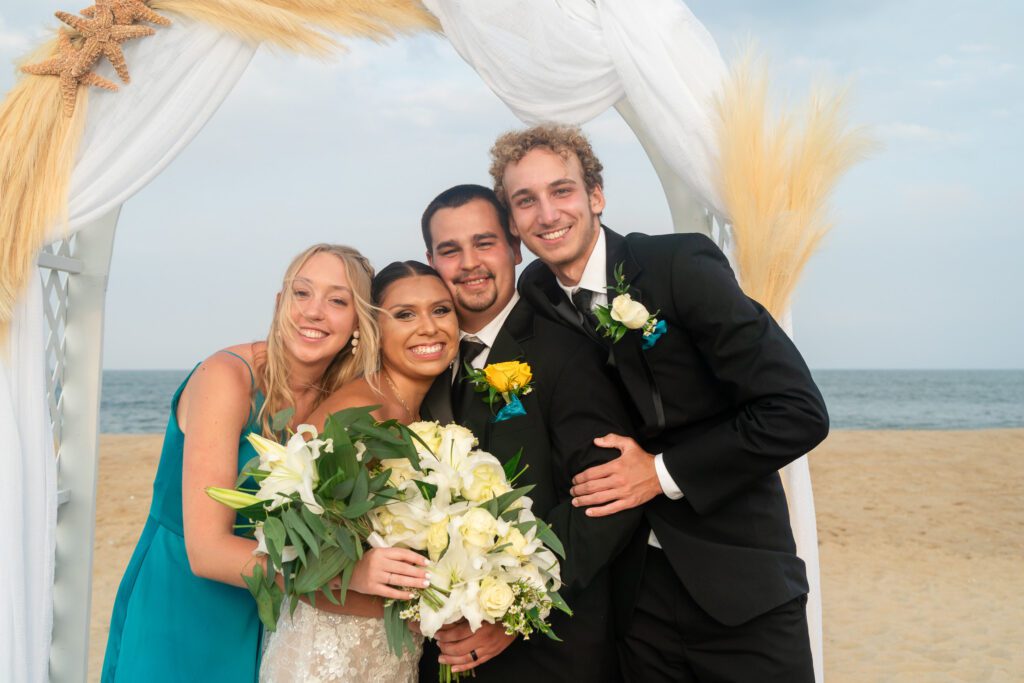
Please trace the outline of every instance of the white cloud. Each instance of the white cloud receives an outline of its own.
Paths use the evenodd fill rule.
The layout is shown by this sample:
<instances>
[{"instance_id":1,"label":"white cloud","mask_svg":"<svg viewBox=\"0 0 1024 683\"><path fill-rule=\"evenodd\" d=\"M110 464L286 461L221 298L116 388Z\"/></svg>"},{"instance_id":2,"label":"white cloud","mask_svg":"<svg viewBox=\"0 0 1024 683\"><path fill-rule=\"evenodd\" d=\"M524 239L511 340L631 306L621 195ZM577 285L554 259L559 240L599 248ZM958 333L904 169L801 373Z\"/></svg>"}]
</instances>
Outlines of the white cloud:
<instances>
[{"instance_id":1,"label":"white cloud","mask_svg":"<svg viewBox=\"0 0 1024 683\"><path fill-rule=\"evenodd\" d=\"M952 145L964 142L965 138L964 134L958 132L950 131L915 123L899 122L891 122L878 125L874 130L883 138L890 141L916 141Z\"/></svg>"},{"instance_id":2,"label":"white cloud","mask_svg":"<svg viewBox=\"0 0 1024 683\"><path fill-rule=\"evenodd\" d=\"M8 28L5 23L2 17L0 17L0 54L9 59L20 57L24 54L38 41L34 40L32 34L27 31L19 31Z\"/></svg>"},{"instance_id":3,"label":"white cloud","mask_svg":"<svg viewBox=\"0 0 1024 683\"><path fill-rule=\"evenodd\" d=\"M972 54L996 52L997 48L995 45L984 43L978 43L976 44L962 44L957 47L958 52Z\"/></svg>"}]
</instances>

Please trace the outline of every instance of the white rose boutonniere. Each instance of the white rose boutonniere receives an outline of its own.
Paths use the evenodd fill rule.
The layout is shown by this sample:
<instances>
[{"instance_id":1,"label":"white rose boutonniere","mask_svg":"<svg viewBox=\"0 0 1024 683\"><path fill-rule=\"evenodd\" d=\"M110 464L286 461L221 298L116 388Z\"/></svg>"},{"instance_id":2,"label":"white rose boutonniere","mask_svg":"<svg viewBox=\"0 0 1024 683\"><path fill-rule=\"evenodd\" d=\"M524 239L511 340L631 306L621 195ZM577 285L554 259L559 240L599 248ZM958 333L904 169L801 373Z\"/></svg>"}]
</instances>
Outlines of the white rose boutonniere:
<instances>
[{"instance_id":1,"label":"white rose boutonniere","mask_svg":"<svg viewBox=\"0 0 1024 683\"><path fill-rule=\"evenodd\" d=\"M617 344L629 331L640 330L643 336L642 345L643 350L650 349L667 330L666 323L657 318L658 311L652 314L641 302L634 300L629 292L629 286L624 277L623 264L619 262L614 271L616 282L614 286L610 286L617 294L612 301L610 306L599 306L594 309L594 313L598 320L597 330Z\"/></svg>"}]
</instances>

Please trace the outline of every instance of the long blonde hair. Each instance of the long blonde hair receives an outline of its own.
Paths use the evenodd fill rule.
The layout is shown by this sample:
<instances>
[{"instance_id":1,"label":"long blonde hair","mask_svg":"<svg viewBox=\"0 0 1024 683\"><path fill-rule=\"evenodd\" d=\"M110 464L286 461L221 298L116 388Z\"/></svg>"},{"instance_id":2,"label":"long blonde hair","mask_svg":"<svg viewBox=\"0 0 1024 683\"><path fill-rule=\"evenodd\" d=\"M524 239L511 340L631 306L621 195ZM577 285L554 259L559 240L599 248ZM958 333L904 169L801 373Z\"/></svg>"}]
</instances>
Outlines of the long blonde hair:
<instances>
[{"instance_id":1,"label":"long blonde hair","mask_svg":"<svg viewBox=\"0 0 1024 683\"><path fill-rule=\"evenodd\" d=\"M360 376L370 376L377 372L380 353L380 333L371 299L371 283L375 272L368 260L358 251L348 246L320 243L310 247L294 258L286 271L278 297L266 344L266 351L255 360L265 399L257 417L265 437L274 438L271 422L274 415L287 408L295 406L295 397L287 381L290 355L284 342L289 327L294 328L290 313L293 300L292 284L299 271L313 256L322 253L333 255L342 260L353 296L359 333L358 344L353 346L351 338L334 358L313 388L317 391L314 408L326 397L346 383Z\"/></svg>"}]
</instances>

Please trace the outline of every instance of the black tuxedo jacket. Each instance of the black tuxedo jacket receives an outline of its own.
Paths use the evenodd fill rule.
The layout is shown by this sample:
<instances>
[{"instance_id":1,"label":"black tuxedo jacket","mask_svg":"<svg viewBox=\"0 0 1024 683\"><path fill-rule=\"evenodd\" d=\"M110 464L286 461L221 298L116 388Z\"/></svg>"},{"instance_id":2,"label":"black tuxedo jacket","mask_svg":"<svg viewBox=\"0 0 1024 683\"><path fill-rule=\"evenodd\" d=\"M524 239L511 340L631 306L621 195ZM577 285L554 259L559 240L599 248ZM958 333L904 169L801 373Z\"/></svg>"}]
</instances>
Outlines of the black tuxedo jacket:
<instances>
[{"instance_id":1,"label":"black tuxedo jacket","mask_svg":"<svg viewBox=\"0 0 1024 683\"><path fill-rule=\"evenodd\" d=\"M673 568L693 599L710 615L727 626L741 624L808 591L804 564L797 556L778 469L812 449L828 434L828 419L824 403L803 360L793 343L762 306L743 294L723 254L709 238L696 234L651 235L633 234L623 237L606 228L608 285L614 285L613 269L621 263L632 296L667 323L667 331L649 350L642 350L642 332L630 331L615 345L589 329L582 330L605 355L631 405L639 439L650 453L663 452L665 465L685 497L677 501L659 495L645 507L645 520L655 532ZM518 284L522 295L547 316L577 330L584 327L551 271L539 260L525 270ZM629 620L632 591L638 587L642 558L643 529L616 570L624 588L617 603L619 619Z\"/></svg>"},{"instance_id":2,"label":"black tuxedo jacket","mask_svg":"<svg viewBox=\"0 0 1024 683\"><path fill-rule=\"evenodd\" d=\"M444 422L453 420L472 430L480 440L479 447L505 462L522 449L520 465L528 467L516 485L536 485L530 494L534 512L551 525L565 546L566 558L560 565L564 588L560 591L575 613L573 617L552 611L551 624L561 643L536 633L529 641L517 640L501 655L477 668L477 678L482 681L521 681L524 675L539 681L619 681L612 617L610 564L629 544L642 519L641 509L603 518L586 517L584 509L571 506L571 478L589 467L613 460L619 451L595 447L592 439L614 432L630 433L630 418L613 379L607 373L602 352L578 333L535 313L527 301L520 299L508 316L487 357L487 364L515 360L531 364L534 391L521 398L527 414L495 423L489 406L479 397L462 407L462 415L451 415L451 374L440 376L423 401L423 417ZM429 643L421 664L421 681L436 680L436 651Z\"/></svg>"}]
</instances>

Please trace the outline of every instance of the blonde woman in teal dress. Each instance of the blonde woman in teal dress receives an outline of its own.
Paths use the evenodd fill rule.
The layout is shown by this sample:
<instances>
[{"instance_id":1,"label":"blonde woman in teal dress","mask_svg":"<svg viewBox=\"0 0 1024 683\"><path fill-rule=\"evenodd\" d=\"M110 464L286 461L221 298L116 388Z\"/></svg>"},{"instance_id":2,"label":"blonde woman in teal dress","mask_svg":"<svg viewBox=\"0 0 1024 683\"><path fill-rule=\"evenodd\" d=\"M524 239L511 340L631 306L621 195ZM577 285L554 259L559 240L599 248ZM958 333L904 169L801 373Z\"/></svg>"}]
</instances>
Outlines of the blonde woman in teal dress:
<instances>
[{"instance_id":1,"label":"blonde woman in teal dress","mask_svg":"<svg viewBox=\"0 0 1024 683\"><path fill-rule=\"evenodd\" d=\"M154 489L150 514L121 583L113 610L102 676L104 682L208 681L251 683L258 675L262 635L255 604L241 579L266 558L253 555L256 542L235 532L233 512L204 495L207 486L232 487L242 466L256 454L245 438L250 431L272 436L269 420L281 409L295 407L292 427L304 422L325 398L356 377L375 372L379 360L378 331L370 302L371 265L356 250L341 246L321 244L308 248L291 262L278 296L267 340L233 346L209 357L193 370L174 396ZM378 581L382 564L406 566L403 573L422 580L421 558L407 550L388 549L367 553L354 573L351 587L367 595L351 594L343 611L352 614L377 614L379 606L370 595L395 592Z\"/></svg>"}]
</instances>

